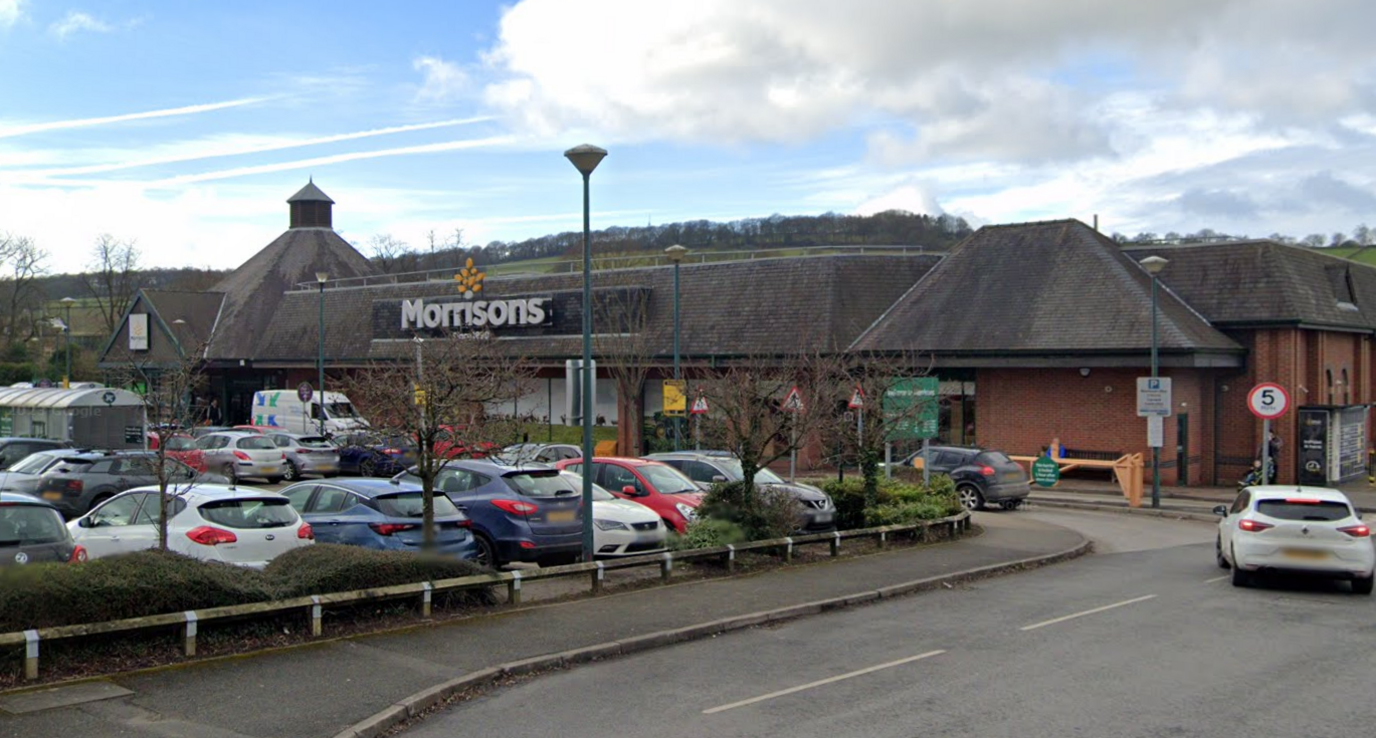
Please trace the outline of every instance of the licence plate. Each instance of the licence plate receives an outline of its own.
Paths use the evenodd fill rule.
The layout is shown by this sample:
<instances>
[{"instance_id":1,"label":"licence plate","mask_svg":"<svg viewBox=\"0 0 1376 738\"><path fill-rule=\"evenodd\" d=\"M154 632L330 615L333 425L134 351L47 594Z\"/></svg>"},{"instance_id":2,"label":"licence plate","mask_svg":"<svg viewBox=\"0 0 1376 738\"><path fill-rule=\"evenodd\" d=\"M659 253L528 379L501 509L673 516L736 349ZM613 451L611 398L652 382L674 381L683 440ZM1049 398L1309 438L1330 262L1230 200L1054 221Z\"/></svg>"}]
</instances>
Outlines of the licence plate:
<instances>
[{"instance_id":1,"label":"licence plate","mask_svg":"<svg viewBox=\"0 0 1376 738\"><path fill-rule=\"evenodd\" d=\"M42 494L43 499L52 500L62 500L62 493L55 491L49 491Z\"/></svg>"},{"instance_id":2,"label":"licence plate","mask_svg":"<svg viewBox=\"0 0 1376 738\"><path fill-rule=\"evenodd\" d=\"M816 515L815 520L820 523L828 523L832 521L833 517L833 513L829 512L824 512Z\"/></svg>"},{"instance_id":3,"label":"licence plate","mask_svg":"<svg viewBox=\"0 0 1376 738\"><path fill-rule=\"evenodd\" d=\"M1307 549L1300 549L1288 548L1281 551L1285 556L1293 558L1310 560L1327 558L1328 554L1327 551Z\"/></svg>"},{"instance_id":4,"label":"licence plate","mask_svg":"<svg viewBox=\"0 0 1376 738\"><path fill-rule=\"evenodd\" d=\"M576 516L575 510L555 510L547 513L547 520L550 522L570 522L574 520Z\"/></svg>"}]
</instances>

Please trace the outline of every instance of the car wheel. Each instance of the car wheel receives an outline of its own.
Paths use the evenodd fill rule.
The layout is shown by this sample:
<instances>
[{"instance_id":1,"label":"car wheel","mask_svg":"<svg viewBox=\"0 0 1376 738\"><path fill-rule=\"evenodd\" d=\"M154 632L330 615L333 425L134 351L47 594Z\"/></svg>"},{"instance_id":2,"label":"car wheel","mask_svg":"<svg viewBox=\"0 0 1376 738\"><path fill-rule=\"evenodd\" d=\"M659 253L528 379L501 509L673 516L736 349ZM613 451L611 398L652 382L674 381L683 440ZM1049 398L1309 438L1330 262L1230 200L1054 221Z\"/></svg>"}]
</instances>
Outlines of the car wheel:
<instances>
[{"instance_id":1,"label":"car wheel","mask_svg":"<svg viewBox=\"0 0 1376 738\"><path fill-rule=\"evenodd\" d=\"M221 474L228 479L231 485L238 483L237 472L234 464L228 463L221 468Z\"/></svg>"},{"instance_id":2,"label":"car wheel","mask_svg":"<svg viewBox=\"0 0 1376 738\"><path fill-rule=\"evenodd\" d=\"M282 478L287 481L292 482L298 481L300 478L300 471L294 462L288 460L286 464L285 472Z\"/></svg>"},{"instance_id":3,"label":"car wheel","mask_svg":"<svg viewBox=\"0 0 1376 738\"><path fill-rule=\"evenodd\" d=\"M1376 577L1369 576L1362 578L1355 578L1351 580L1351 589L1353 594L1366 595L1371 595L1373 591L1373 582L1376 581Z\"/></svg>"},{"instance_id":4,"label":"car wheel","mask_svg":"<svg viewBox=\"0 0 1376 738\"><path fill-rule=\"evenodd\" d=\"M477 546L477 555L475 559L475 563L486 568L496 569L501 564L497 560L496 548L492 541L485 535L480 533L474 533L474 539Z\"/></svg>"},{"instance_id":5,"label":"car wheel","mask_svg":"<svg viewBox=\"0 0 1376 738\"><path fill-rule=\"evenodd\" d=\"M371 477L375 475L377 468L376 461L370 458L365 458L359 462L359 475L365 477Z\"/></svg>"},{"instance_id":6,"label":"car wheel","mask_svg":"<svg viewBox=\"0 0 1376 738\"><path fill-rule=\"evenodd\" d=\"M1236 587L1245 587L1249 585L1251 580L1251 574L1245 570L1240 566L1236 564L1235 549L1233 555L1234 564L1232 570L1232 584Z\"/></svg>"},{"instance_id":7,"label":"car wheel","mask_svg":"<svg viewBox=\"0 0 1376 738\"><path fill-rule=\"evenodd\" d=\"M1216 561L1219 567L1223 569L1227 569L1231 568L1229 562L1222 552L1221 543L1221 536L1216 538Z\"/></svg>"},{"instance_id":8,"label":"car wheel","mask_svg":"<svg viewBox=\"0 0 1376 738\"><path fill-rule=\"evenodd\" d=\"M982 509L984 502L983 495L975 485L968 484L958 486L957 491L958 497L961 504L966 510L974 511Z\"/></svg>"}]
</instances>

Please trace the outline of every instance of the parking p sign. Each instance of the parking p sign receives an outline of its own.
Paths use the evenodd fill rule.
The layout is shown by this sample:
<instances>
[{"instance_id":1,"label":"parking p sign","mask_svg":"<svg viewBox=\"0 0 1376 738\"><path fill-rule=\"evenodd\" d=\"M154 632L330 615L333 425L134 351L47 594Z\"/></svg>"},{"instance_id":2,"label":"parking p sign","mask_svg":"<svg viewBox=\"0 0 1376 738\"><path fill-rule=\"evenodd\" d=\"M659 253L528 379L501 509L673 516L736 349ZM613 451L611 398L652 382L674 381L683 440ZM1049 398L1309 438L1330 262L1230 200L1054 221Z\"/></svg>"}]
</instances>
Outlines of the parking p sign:
<instances>
[{"instance_id":1,"label":"parking p sign","mask_svg":"<svg viewBox=\"0 0 1376 738\"><path fill-rule=\"evenodd\" d=\"M1159 416L1157 417L1169 417L1172 413L1172 398L1171 379L1164 377L1138 377L1137 382L1137 416L1142 417Z\"/></svg>"}]
</instances>

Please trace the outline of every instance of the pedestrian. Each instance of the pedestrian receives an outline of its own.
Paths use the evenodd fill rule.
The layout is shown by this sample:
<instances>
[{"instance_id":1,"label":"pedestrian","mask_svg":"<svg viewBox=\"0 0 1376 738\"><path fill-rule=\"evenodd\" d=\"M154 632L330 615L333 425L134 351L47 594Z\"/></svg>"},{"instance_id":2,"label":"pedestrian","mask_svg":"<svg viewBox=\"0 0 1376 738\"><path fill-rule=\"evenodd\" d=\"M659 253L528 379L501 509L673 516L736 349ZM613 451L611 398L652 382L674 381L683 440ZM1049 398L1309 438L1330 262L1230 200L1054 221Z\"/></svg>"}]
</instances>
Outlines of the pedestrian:
<instances>
[{"instance_id":1,"label":"pedestrian","mask_svg":"<svg viewBox=\"0 0 1376 738\"><path fill-rule=\"evenodd\" d=\"M1279 464L1279 456L1283 446L1282 439L1273 431L1269 431L1264 448L1265 454L1269 462L1265 474L1267 484L1274 484L1277 476L1277 471ZM1263 447L1259 447L1254 466L1259 468L1261 464L1261 458L1263 454Z\"/></svg>"},{"instance_id":2,"label":"pedestrian","mask_svg":"<svg viewBox=\"0 0 1376 738\"><path fill-rule=\"evenodd\" d=\"M212 397L207 408L207 415L206 420L208 425L213 426L221 426L223 423L223 414L219 406L218 399Z\"/></svg>"},{"instance_id":3,"label":"pedestrian","mask_svg":"<svg viewBox=\"0 0 1376 738\"><path fill-rule=\"evenodd\" d=\"M1063 459L1067 455L1065 446L1060 441L1059 437L1054 437L1046 450L1046 457L1054 459Z\"/></svg>"}]
</instances>

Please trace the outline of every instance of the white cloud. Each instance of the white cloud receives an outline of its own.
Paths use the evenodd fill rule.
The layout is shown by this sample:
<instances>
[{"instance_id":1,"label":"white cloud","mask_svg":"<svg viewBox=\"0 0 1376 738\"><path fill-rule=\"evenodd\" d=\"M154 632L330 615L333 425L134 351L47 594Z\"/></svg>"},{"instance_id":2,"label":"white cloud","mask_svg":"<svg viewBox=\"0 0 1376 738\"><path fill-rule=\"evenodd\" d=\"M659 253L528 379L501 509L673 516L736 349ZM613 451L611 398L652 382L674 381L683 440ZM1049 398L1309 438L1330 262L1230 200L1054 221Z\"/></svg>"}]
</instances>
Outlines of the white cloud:
<instances>
[{"instance_id":1,"label":"white cloud","mask_svg":"<svg viewBox=\"0 0 1376 738\"><path fill-rule=\"evenodd\" d=\"M65 39L73 33L83 32L107 33L113 31L114 27L82 11L70 10L62 20L54 23L49 27L49 31L60 39Z\"/></svg>"},{"instance_id":2,"label":"white cloud","mask_svg":"<svg viewBox=\"0 0 1376 738\"><path fill-rule=\"evenodd\" d=\"M455 64L436 57L426 56L413 60L413 69L423 72L424 78L417 95L418 100L432 102L447 102L468 91L470 82L467 74Z\"/></svg>"},{"instance_id":3,"label":"white cloud","mask_svg":"<svg viewBox=\"0 0 1376 738\"><path fill-rule=\"evenodd\" d=\"M14 26L22 16L26 0L0 0L0 29L5 29Z\"/></svg>"}]
</instances>

